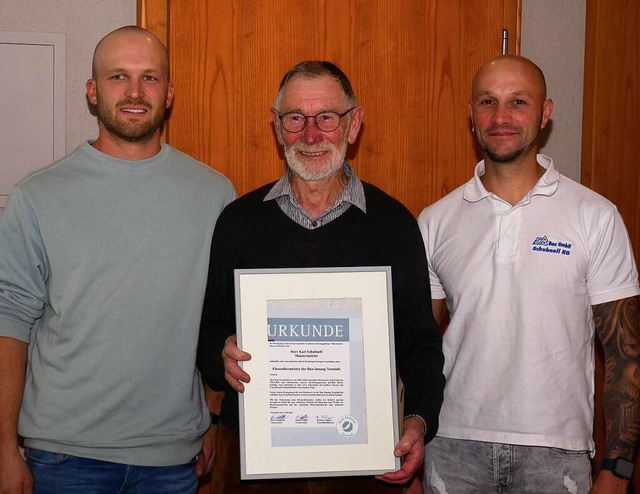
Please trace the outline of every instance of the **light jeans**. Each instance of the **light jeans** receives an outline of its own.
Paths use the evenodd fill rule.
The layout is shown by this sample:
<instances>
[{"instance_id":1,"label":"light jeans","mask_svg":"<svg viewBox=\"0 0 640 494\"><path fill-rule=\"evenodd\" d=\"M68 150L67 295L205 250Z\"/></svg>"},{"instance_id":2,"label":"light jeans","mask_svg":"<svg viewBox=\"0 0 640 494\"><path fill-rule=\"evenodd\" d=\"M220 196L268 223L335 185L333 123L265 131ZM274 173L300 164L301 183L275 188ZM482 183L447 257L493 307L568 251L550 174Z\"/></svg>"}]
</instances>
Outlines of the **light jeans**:
<instances>
[{"instance_id":1,"label":"light jeans","mask_svg":"<svg viewBox=\"0 0 640 494\"><path fill-rule=\"evenodd\" d=\"M196 494L198 479L195 472L195 460L184 465L161 467L146 467L120 464L28 448L26 452L26 459L34 481L33 494Z\"/></svg>"},{"instance_id":2,"label":"light jeans","mask_svg":"<svg viewBox=\"0 0 640 494\"><path fill-rule=\"evenodd\" d=\"M424 483L425 493L440 494L487 494L492 493L569 494L587 494L591 485L591 467L588 453L584 451L570 451L552 448L510 445L435 437L425 448L425 462Z\"/></svg>"}]
</instances>

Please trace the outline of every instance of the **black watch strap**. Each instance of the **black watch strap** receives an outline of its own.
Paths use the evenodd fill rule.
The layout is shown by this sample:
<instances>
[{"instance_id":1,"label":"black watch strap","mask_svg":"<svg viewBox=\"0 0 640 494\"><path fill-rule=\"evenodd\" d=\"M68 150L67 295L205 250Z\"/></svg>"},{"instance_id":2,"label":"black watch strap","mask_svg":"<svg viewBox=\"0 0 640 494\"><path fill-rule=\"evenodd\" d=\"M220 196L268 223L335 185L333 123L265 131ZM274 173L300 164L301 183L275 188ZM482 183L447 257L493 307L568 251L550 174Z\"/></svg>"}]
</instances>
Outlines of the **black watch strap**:
<instances>
[{"instance_id":1,"label":"black watch strap","mask_svg":"<svg viewBox=\"0 0 640 494\"><path fill-rule=\"evenodd\" d=\"M607 458L603 459L601 467L606 470L610 470L614 475L625 480L629 480L633 478L634 471L635 467L634 463L627 459L622 457L618 457L616 458Z\"/></svg>"},{"instance_id":2,"label":"black watch strap","mask_svg":"<svg viewBox=\"0 0 640 494\"><path fill-rule=\"evenodd\" d=\"M217 426L219 422L220 416L218 413L214 413L212 412L210 413L211 425Z\"/></svg>"}]
</instances>

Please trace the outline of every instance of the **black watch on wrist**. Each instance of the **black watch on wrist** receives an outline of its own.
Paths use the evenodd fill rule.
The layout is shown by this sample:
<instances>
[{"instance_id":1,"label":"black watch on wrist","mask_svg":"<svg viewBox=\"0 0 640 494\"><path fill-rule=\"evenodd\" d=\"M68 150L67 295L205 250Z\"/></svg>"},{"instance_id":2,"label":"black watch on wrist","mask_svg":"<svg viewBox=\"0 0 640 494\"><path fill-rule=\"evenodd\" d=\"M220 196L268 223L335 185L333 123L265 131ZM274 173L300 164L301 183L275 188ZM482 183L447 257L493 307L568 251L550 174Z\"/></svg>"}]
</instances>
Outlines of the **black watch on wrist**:
<instances>
[{"instance_id":1,"label":"black watch on wrist","mask_svg":"<svg viewBox=\"0 0 640 494\"><path fill-rule=\"evenodd\" d=\"M220 416L216 413L210 412L211 425L215 425L216 426L218 425Z\"/></svg>"},{"instance_id":2,"label":"black watch on wrist","mask_svg":"<svg viewBox=\"0 0 640 494\"><path fill-rule=\"evenodd\" d=\"M603 459L601 467L602 469L609 470L616 476L625 480L629 480L632 479L634 472L634 463L627 459L620 457L614 458L616 459L608 458Z\"/></svg>"}]
</instances>

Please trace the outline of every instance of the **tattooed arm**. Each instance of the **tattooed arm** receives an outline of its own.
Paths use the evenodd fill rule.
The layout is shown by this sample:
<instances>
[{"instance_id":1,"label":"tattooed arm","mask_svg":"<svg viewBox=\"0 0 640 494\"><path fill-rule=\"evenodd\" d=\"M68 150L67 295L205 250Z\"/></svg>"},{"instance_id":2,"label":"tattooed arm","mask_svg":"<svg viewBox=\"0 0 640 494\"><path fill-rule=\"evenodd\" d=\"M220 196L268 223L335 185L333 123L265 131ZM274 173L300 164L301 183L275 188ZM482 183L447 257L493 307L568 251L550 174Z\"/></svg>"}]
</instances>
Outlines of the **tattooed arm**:
<instances>
[{"instance_id":1,"label":"tattooed arm","mask_svg":"<svg viewBox=\"0 0 640 494\"><path fill-rule=\"evenodd\" d=\"M622 457L633 461L640 432L640 296L636 296L593 306L593 312L596 331L603 345L605 361L604 397L605 437L606 444L605 457L610 458ZM591 491L595 493L604 492L626 492L628 482L614 476L610 471L602 469Z\"/></svg>"}]
</instances>

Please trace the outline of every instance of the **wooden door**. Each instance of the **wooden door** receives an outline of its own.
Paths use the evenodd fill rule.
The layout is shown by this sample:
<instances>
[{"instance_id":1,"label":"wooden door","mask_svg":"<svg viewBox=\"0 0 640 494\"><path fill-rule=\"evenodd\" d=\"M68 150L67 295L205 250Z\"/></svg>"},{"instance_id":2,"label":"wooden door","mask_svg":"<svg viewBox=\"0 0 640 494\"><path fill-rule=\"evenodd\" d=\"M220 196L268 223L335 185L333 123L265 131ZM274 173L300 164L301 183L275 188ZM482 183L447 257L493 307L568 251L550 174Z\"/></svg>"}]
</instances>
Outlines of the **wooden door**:
<instances>
[{"instance_id":1,"label":"wooden door","mask_svg":"<svg viewBox=\"0 0 640 494\"><path fill-rule=\"evenodd\" d=\"M350 78L359 101L365 108L364 126L358 142L348 157L361 177L398 198L415 214L469 178L477 159L466 110L472 76L483 61L501 53L501 29L508 28L511 38L510 53L518 52L520 0L139 0L140 22L160 36L169 46L176 99L165 137L169 143L229 176L241 194L280 177L286 168L272 129L270 111L281 77L293 64L306 59L328 59L342 68Z\"/></svg>"},{"instance_id":2,"label":"wooden door","mask_svg":"<svg viewBox=\"0 0 640 494\"><path fill-rule=\"evenodd\" d=\"M582 165L582 183L603 195L616 204L625 221L636 256L636 264L640 259L640 156L640 122L638 118L640 110L640 3L626 0L587 0L587 10Z\"/></svg>"},{"instance_id":3,"label":"wooden door","mask_svg":"<svg viewBox=\"0 0 640 494\"><path fill-rule=\"evenodd\" d=\"M640 37L640 2L624 0L587 0L583 135L582 160L582 183L603 195L616 204L625 221L635 254L636 264L640 261L640 152L640 120ZM594 462L594 473L598 473L604 450L604 422L602 408L603 365L602 348L598 348L596 363L596 415L594 427L596 444L596 456ZM635 486L640 493L640 457L636 462ZM637 404L640 396L630 396Z\"/></svg>"},{"instance_id":4,"label":"wooden door","mask_svg":"<svg viewBox=\"0 0 640 494\"><path fill-rule=\"evenodd\" d=\"M364 124L358 141L348 156L360 176L402 201L416 215L426 206L468 180L480 156L475 147L467 112L472 77L483 61L502 53L502 29L509 30L509 53L519 53L521 0L138 0L139 24L156 33L169 48L176 98L165 136L167 142L227 175L241 194L280 177L286 168L271 123L270 109L283 74L299 60L324 59L334 62L348 74L360 103L365 107ZM206 484L199 489L202 494L210 489Z\"/></svg>"}]
</instances>

